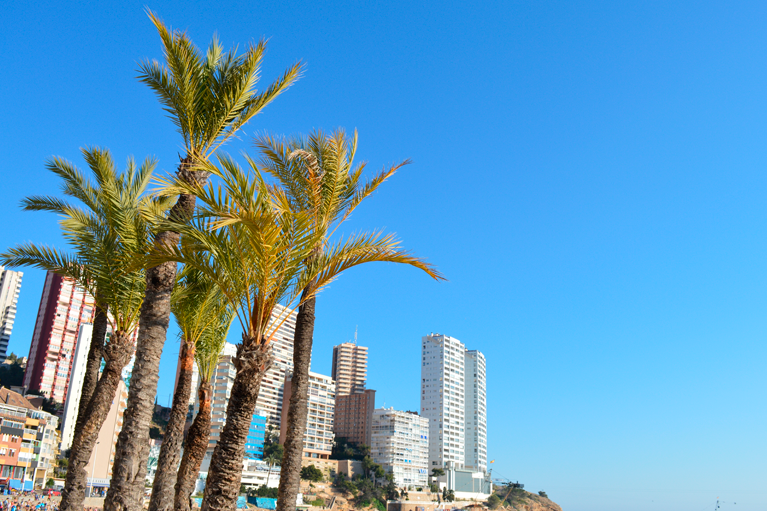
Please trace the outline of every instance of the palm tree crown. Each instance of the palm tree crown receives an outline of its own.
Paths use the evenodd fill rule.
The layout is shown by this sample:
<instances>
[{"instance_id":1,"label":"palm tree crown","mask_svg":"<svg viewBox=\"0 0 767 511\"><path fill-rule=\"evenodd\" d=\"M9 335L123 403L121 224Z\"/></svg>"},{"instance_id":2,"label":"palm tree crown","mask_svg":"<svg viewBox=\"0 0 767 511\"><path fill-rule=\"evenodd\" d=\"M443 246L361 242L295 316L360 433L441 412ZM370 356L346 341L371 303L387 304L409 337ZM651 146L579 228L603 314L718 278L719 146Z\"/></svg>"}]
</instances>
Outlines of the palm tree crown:
<instances>
[{"instance_id":1,"label":"palm tree crown","mask_svg":"<svg viewBox=\"0 0 767 511\"><path fill-rule=\"evenodd\" d=\"M81 151L96 181L87 178L74 164L60 158L54 158L47 163L47 168L63 179L62 188L64 195L77 199L85 208L56 197L44 196L33 196L23 200L24 210L53 212L61 215L60 223L64 237L75 250L71 254L46 245L26 243L10 249L0 257L5 264L16 266L32 266L51 271L72 279L95 297L99 306L109 310L109 320L113 330L130 334L137 326L139 313L144 294L144 273L135 267L135 260L144 257L151 246L151 230L169 205L168 199L156 200L145 194L156 162L148 157L139 167L132 158L128 160L126 171L119 173L109 151L98 148L86 148Z\"/></svg>"},{"instance_id":2,"label":"palm tree crown","mask_svg":"<svg viewBox=\"0 0 767 511\"><path fill-rule=\"evenodd\" d=\"M139 67L139 79L153 90L178 129L184 141L187 156L195 161L206 161L215 151L267 105L288 88L300 75L302 64L297 63L287 69L283 75L262 92L256 91L260 67L267 44L263 39L257 44L248 46L247 51L238 57L235 49L225 53L217 37L213 38L204 56L184 32L170 30L153 12L147 11L161 37L167 66L155 60L142 62Z\"/></svg>"}]
</instances>

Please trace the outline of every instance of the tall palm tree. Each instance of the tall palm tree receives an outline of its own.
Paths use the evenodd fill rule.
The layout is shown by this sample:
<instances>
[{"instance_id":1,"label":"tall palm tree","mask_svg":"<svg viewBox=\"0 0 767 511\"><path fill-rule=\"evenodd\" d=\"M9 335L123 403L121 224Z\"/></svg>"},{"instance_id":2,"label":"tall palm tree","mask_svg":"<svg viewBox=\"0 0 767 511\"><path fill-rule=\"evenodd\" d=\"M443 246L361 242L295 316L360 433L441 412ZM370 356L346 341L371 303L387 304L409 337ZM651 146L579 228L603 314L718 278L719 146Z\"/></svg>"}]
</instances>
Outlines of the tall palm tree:
<instances>
[{"instance_id":1,"label":"tall palm tree","mask_svg":"<svg viewBox=\"0 0 767 511\"><path fill-rule=\"evenodd\" d=\"M253 45L238 57L235 50L225 53L215 37L204 56L184 32L169 30L150 10L149 15L161 37L166 62L146 61L139 66L139 78L153 90L182 135L185 153L180 162L177 174L178 178L193 185L206 183L207 174L199 169L217 149L296 80L300 74L301 64L295 64L265 90L256 91L260 66L266 46L265 40ZM160 360L170 318L170 297L175 280L176 266L175 262L167 262L146 269L146 293L142 310L137 345L137 353L123 426L117 444L112 478L104 505L106 511L138 510L141 506L149 447L148 436L158 378ZM182 192L168 218L181 224L192 216L195 206L195 196ZM155 508L166 511L172 507L174 480L162 479ZM166 229L156 235L155 246L160 247L178 245L179 231Z\"/></svg>"},{"instance_id":2,"label":"tall palm tree","mask_svg":"<svg viewBox=\"0 0 767 511\"><path fill-rule=\"evenodd\" d=\"M134 268L134 260L143 258L151 246L150 233L154 221L162 215L168 201L155 201L144 195L156 162L148 158L139 168L131 158L124 173L118 173L108 151L96 148L82 151L95 177L95 184L83 176L76 167L60 159L53 159L48 165L59 175L66 175L71 182L90 195L91 203L85 202L86 209L71 205L55 197L38 197L27 199L42 208L63 213L61 223L65 236L75 248L74 254L66 254L52 248L29 243L10 250L1 257L11 265L30 265L54 271L74 279L102 300L102 309L109 310L108 320L113 333L103 349L105 366L89 401L80 401L87 418L75 432L69 458L67 476L61 503L61 510L82 510L87 476L85 469L99 433L113 400L124 368L132 356L134 348L131 337L138 325L140 308L144 295L144 274ZM89 207L96 202L99 207Z\"/></svg>"},{"instance_id":3,"label":"tall palm tree","mask_svg":"<svg viewBox=\"0 0 767 511\"><path fill-rule=\"evenodd\" d=\"M354 166L353 162L357 146L357 133L350 138L343 131L339 130L327 137L322 131L316 131L306 139L296 138L280 141L267 137L257 139L256 144L264 155L261 168L276 178L288 196L291 207L310 216L312 229L318 236L316 245L306 263L308 267L327 252L330 242L329 238L363 200L368 197L407 161L383 170L367 182L360 181L365 164ZM286 436L280 476L278 510L285 511L294 509L299 487L304 435L307 418L309 375L315 317L316 290L312 281L302 290L302 302L298 309L294 338L292 388L287 418ZM432 267L400 250L391 248L370 261L389 261L407 264L422 270L435 279L443 278ZM363 236L355 250L365 250L371 248ZM341 257L353 258L357 255L353 251Z\"/></svg>"},{"instance_id":4,"label":"tall palm tree","mask_svg":"<svg viewBox=\"0 0 767 511\"><path fill-rule=\"evenodd\" d=\"M85 418L85 411L97 384L103 349L108 327L107 308L99 294L98 282L77 281L81 288L89 290L94 297L95 307L92 336L83 377L82 387L76 420L75 431L79 431ZM63 180L61 190L64 195L78 200L101 217L105 216L104 206L92 186L70 163L59 158L55 158L46 164L46 168ZM25 211L43 211L52 212L63 217L69 216L66 211L72 208L66 201L62 201L58 198L34 196L21 201ZM72 227L81 227L71 224L61 224L65 230L68 241L87 251L92 248L90 234L71 231ZM75 276L67 274L67 267L48 267L47 269L75 280ZM81 277L86 276L78 271Z\"/></svg>"},{"instance_id":5,"label":"tall palm tree","mask_svg":"<svg viewBox=\"0 0 767 511\"><path fill-rule=\"evenodd\" d=\"M210 285L207 292L210 297L205 306L196 310L189 309L190 313L204 314L212 320L198 340L195 358L199 372L200 380L198 391L198 412L188 432L183 455L178 471L175 488L174 507L176 511L188 511L192 508L190 498L196 484L201 464L207 448L210 433L212 393L211 388L211 381L233 319L233 309L215 286ZM201 275L199 280L211 283Z\"/></svg>"},{"instance_id":6,"label":"tall palm tree","mask_svg":"<svg viewBox=\"0 0 767 511\"><path fill-rule=\"evenodd\" d=\"M277 322L271 319L272 310L281 299L291 303L296 297L295 283L303 274L301 261L306 258L313 243L305 215L296 215L287 207L277 207L273 201L278 200L257 173L244 171L230 158L219 156L220 168L211 167L223 181L223 185L202 187L178 178L165 182L165 194L174 195L185 193L196 195L200 203L199 212L189 224L169 219L166 228L180 231L183 241L182 245L163 247L150 257L150 265L170 260L198 270L215 283L233 309L243 332L235 360L236 373L228 404L226 421L214 451L207 477L203 509L234 509L239 489L245 440L255 406L261 379L271 363L269 344L271 337L287 316L287 311Z\"/></svg>"},{"instance_id":7,"label":"tall palm tree","mask_svg":"<svg viewBox=\"0 0 767 511\"><path fill-rule=\"evenodd\" d=\"M222 180L222 185L202 187L179 179L166 183L166 194L194 193L202 204L198 215L188 224L168 221L168 227L178 230L186 240L180 247L168 246L150 256L150 262L172 260L197 269L214 281L233 307L243 331L235 362L236 373L228 404L226 422L213 454L207 478L202 510L235 509L239 485L244 446L263 375L271 363L269 344L274 334L292 311L287 309L274 319L271 313L278 302L300 303L310 298L346 269L371 261L410 262L431 270L429 266L401 252L392 237L369 233L355 236L318 255L316 249L323 237L314 229L310 212L292 207L289 196L279 187L269 187L259 172L255 162L249 158L250 172L245 172L229 158L219 156L219 167L210 167Z\"/></svg>"},{"instance_id":8,"label":"tall palm tree","mask_svg":"<svg viewBox=\"0 0 767 511\"><path fill-rule=\"evenodd\" d=\"M179 283L174 288L171 304L172 310L181 332L181 347L177 383L173 397L173 402L158 460L158 466L149 505L150 510L157 509L162 500L160 493L168 486L167 481L176 482L176 472L179 463L181 447L191 391L192 374L194 369L196 346L201 343L209 342L204 336L209 336L208 332L222 321L226 311L222 310L220 294L213 284L197 271L190 269L184 269ZM227 325L231 322L231 313Z\"/></svg>"}]
</instances>

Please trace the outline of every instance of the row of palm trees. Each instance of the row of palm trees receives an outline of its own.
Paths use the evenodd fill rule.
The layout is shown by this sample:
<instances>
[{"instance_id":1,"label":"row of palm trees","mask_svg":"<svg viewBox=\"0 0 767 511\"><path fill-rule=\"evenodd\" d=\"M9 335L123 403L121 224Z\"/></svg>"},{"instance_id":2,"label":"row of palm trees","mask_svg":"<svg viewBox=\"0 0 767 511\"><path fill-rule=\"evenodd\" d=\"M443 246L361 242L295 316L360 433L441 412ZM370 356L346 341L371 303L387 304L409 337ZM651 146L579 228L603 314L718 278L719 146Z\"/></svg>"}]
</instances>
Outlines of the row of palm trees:
<instances>
[{"instance_id":1,"label":"row of palm trees","mask_svg":"<svg viewBox=\"0 0 767 511\"><path fill-rule=\"evenodd\" d=\"M270 341L284 320L297 308L294 348L294 371L279 489L278 511L295 509L307 410L308 378L318 292L349 268L374 261L396 262L419 268L435 279L443 278L432 266L402 250L392 235L376 231L340 238L337 229L365 199L407 162L386 169L363 181L364 165L354 165L358 136L339 131L287 139L264 136L255 140L260 158L246 157L245 167L218 150L253 117L298 79L303 66L296 64L262 92L255 89L266 43L249 46L242 55L224 51L215 37L204 55L183 32L169 30L157 16L148 12L161 37L166 61L146 61L139 66L139 76L155 93L180 132L185 150L174 177L154 178L160 189L147 193L156 162L148 158L139 166L129 159L126 171L119 172L107 149L87 148L82 153L93 177L87 177L71 163L55 157L47 167L62 179L64 199L56 197L29 197L24 209L56 212L70 251L29 243L9 250L0 257L7 266L36 266L73 279L96 298L94 328L61 509L82 511L87 479L85 468L116 391L122 370L136 353L123 426L116 446L112 478L104 506L107 511L142 510L149 445L149 427L156 393L160 360L172 311L182 332L179 376L149 504L150 511L189 510L191 495L207 445L210 425L211 377L232 322L237 322L243 332L235 359L236 371L224 425L209 465L202 510L235 509L240 483L244 446L263 375L272 363ZM199 410L184 442L183 429L191 390L191 375L195 362L200 372ZM276 314L276 304L289 306ZM136 346L130 341L138 330Z\"/></svg>"}]
</instances>

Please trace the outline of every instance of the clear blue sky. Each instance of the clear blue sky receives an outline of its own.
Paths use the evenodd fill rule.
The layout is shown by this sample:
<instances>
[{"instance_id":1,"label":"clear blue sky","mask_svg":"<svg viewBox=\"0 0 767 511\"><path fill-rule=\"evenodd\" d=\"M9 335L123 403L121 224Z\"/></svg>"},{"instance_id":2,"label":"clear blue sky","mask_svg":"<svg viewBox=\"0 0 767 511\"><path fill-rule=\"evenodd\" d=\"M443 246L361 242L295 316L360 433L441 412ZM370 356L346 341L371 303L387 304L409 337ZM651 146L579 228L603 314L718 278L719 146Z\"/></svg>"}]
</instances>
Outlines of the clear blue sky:
<instances>
[{"instance_id":1,"label":"clear blue sky","mask_svg":"<svg viewBox=\"0 0 767 511\"><path fill-rule=\"evenodd\" d=\"M495 474L524 482L529 490L544 490L567 511L660 510L704 511L720 496L724 509L759 510L767 508L767 346L767 206L767 5L763 2L569 2L361 3L157 2L149 4L172 26L184 28L203 47L216 30L226 46L270 37L263 84L298 59L308 63L304 78L247 127L242 138L225 149L239 156L254 133L303 134L314 128L360 130L360 156L375 168L407 158L414 160L358 212L346 231L381 226L398 233L407 248L435 263L450 281L436 284L413 269L382 265L352 271L320 295L313 370L328 373L332 345L350 339L358 325L360 343L370 347L369 385L378 390L378 404L413 410L419 406L419 337L434 331L453 336L488 356L489 448ZM135 79L138 59L162 57L158 37L138 2L39 2L4 4L0 25L3 58L1 143L3 148L0 248L26 241L61 243L53 217L19 211L19 202L25 195L57 192L57 184L43 169L44 159L57 154L82 164L77 148L94 143L111 148L118 159L156 155L163 171L174 171L182 143L150 91ZM44 278L40 271L26 271L10 350L27 354ZM166 343L158 398L165 404L171 391L178 347L174 332Z\"/></svg>"}]
</instances>

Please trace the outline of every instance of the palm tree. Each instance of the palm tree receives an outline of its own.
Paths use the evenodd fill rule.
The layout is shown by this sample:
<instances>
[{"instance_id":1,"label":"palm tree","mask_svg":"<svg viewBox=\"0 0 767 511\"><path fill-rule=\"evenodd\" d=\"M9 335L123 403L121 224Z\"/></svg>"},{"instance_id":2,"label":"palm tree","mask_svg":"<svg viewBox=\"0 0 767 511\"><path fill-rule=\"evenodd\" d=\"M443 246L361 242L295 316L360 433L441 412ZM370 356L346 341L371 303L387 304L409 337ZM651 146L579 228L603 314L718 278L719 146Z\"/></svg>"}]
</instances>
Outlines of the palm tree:
<instances>
[{"instance_id":1,"label":"palm tree","mask_svg":"<svg viewBox=\"0 0 767 511\"><path fill-rule=\"evenodd\" d=\"M195 341L194 358L199 371L200 380L198 390L199 410L188 432L183 454L176 478L174 497L174 509L188 511L191 507L190 498L195 486L200 466L206 450L210 432L211 410L211 380L226 340L233 317L233 310L213 283L198 271L191 268L185 268L184 272L187 276L184 291L174 306L174 313L182 330L201 323L200 318L204 318L204 327ZM176 464L167 468L175 471Z\"/></svg>"},{"instance_id":2,"label":"palm tree","mask_svg":"<svg viewBox=\"0 0 767 511\"><path fill-rule=\"evenodd\" d=\"M76 167L60 159L50 161L48 167L65 179L65 188L78 189L87 200L82 201L88 209L73 206L55 197L34 197L27 200L27 204L34 204L36 208L56 211L63 215L61 222L65 237L75 249L75 254L62 253L52 248L29 243L12 249L1 258L9 264L34 266L53 271L73 279L100 299L102 310L108 310L112 334L103 349L105 366L90 399L80 403L87 419L76 429L69 457L66 481L61 503L61 510L82 510L87 476L85 470L99 432L111 405L124 368L133 354L132 334L138 325L140 308L144 295L144 274L134 268L134 260L144 257L151 245L150 232L154 220L160 217L167 206L167 201L155 201L143 195L151 177L156 162L148 158L140 168L130 159L125 173L119 174L108 151L95 148L83 150L83 154L95 177L95 185L82 175Z\"/></svg>"},{"instance_id":3,"label":"palm tree","mask_svg":"<svg viewBox=\"0 0 767 511\"><path fill-rule=\"evenodd\" d=\"M319 130L305 139L296 138L288 141L278 141L268 137L259 138L256 143L263 153L262 168L276 178L287 194L291 207L310 215L312 228L318 236L318 241L306 263L310 267L315 260L327 252L330 237L364 199L368 197L399 168L407 162L385 169L366 183L360 181L365 164L354 166L353 162L357 146L357 133L351 139L341 129L329 137ZM311 281L302 291L302 301L297 314L294 338L292 388L289 406L279 489L278 511L293 510L299 489L304 433L306 428L310 366L315 315L316 292ZM400 250L389 247L367 261L387 261L408 264L421 269L435 279L442 278L432 267ZM377 250L374 238L357 238L358 244L342 258L357 257L354 251Z\"/></svg>"},{"instance_id":4,"label":"palm tree","mask_svg":"<svg viewBox=\"0 0 767 511\"><path fill-rule=\"evenodd\" d=\"M161 503L160 492L167 487L167 480L176 484L176 471L179 463L181 447L191 391L191 383L195 360L196 346L204 341L207 332L225 318L221 316L220 295L214 285L208 281L198 272L192 269L184 269L179 283L174 288L171 305L173 313L181 331L181 351L177 383L173 398L173 402L158 460L158 465L151 495L149 509L155 508ZM231 313L227 325L231 322Z\"/></svg>"},{"instance_id":5,"label":"palm tree","mask_svg":"<svg viewBox=\"0 0 767 511\"><path fill-rule=\"evenodd\" d=\"M243 55L237 56L235 50L225 53L215 37L204 56L185 33L170 30L149 10L149 16L159 32L165 53L165 65L155 61L141 63L138 77L154 91L183 137L185 155L180 161L177 177L190 184L204 184L208 175L199 169L216 150L299 77L301 64L294 65L264 91L256 91L261 61L266 47L265 41L249 46ZM175 262L167 262L146 269L146 293L140 319L136 358L124 421L115 452L113 475L104 505L105 511L117 511L140 508L143 497L144 480L149 449L148 434L157 386L160 359L170 318L170 297L175 280L176 266ZM174 222L183 223L192 216L195 206L195 195L185 193L180 195L169 216ZM173 504L173 481L164 478L158 494L160 498L153 509L169 510ZM158 233L155 239L155 247L178 245L179 231L166 230Z\"/></svg>"},{"instance_id":6,"label":"palm tree","mask_svg":"<svg viewBox=\"0 0 767 511\"><path fill-rule=\"evenodd\" d=\"M276 456L272 454L264 458L264 460L269 466L269 468L266 481L266 486L268 487L270 477L272 469L275 464L281 463L281 459Z\"/></svg>"},{"instance_id":7,"label":"palm tree","mask_svg":"<svg viewBox=\"0 0 767 511\"><path fill-rule=\"evenodd\" d=\"M78 409L75 431L80 431L85 415L85 411L96 386L108 325L107 310L99 294L97 283L81 281L77 283L84 289L90 290L95 299L95 310L91 342L84 373L81 394L79 402L83 404ZM99 216L104 216L104 209L98 198L91 187L69 162L56 158L46 164L46 168L62 179L62 194L77 199L93 211L97 211ZM64 217L68 216L67 211L71 206L58 198L33 196L22 201L24 211L45 211L52 212ZM82 247L89 247L87 234L81 234L73 238L76 233L72 233L68 238ZM44 268L74 279L74 276L66 274L66 267L53 268Z\"/></svg>"},{"instance_id":8,"label":"palm tree","mask_svg":"<svg viewBox=\"0 0 767 511\"><path fill-rule=\"evenodd\" d=\"M288 308L274 319L271 313L280 300L292 305L297 299L299 306L348 268L371 261L418 261L400 251L392 237L370 234L355 236L321 254L316 251L324 237L314 229L311 213L293 207L287 194L280 188L267 185L253 160L247 158L252 171L244 172L231 158L219 156L219 167L208 167L224 181L221 185L204 187L178 179L165 182L165 194L194 193L203 205L194 220L187 224L168 220L166 228L176 230L186 239L180 247L168 246L149 257L152 264L170 260L198 269L216 283L233 307L243 331L235 362L237 370L230 396L225 424L213 454L207 478L202 509L234 509L241 475L241 464L245 440L256 402L262 376L271 364L269 344L273 335L292 311ZM426 263L417 263L432 271Z\"/></svg>"},{"instance_id":9,"label":"palm tree","mask_svg":"<svg viewBox=\"0 0 767 511\"><path fill-rule=\"evenodd\" d=\"M258 173L246 172L229 158L219 156L220 169L211 167L222 179L223 185L203 187L178 178L164 181L166 194L173 195L184 193L197 195L201 209L189 224L168 219L165 228L179 231L184 241L180 246L167 246L150 257L150 265L174 260L199 271L216 284L232 308L243 332L235 360L236 374L228 403L227 418L213 454L206 482L203 509L234 509L239 488L245 440L255 406L261 379L271 363L269 343L273 334L287 318L287 311L276 321L271 319L272 310L279 301L293 302L303 285L300 279L304 273L301 262L307 257L314 243L306 215L295 215L288 206L275 204L281 197L273 195Z\"/></svg>"}]
</instances>

